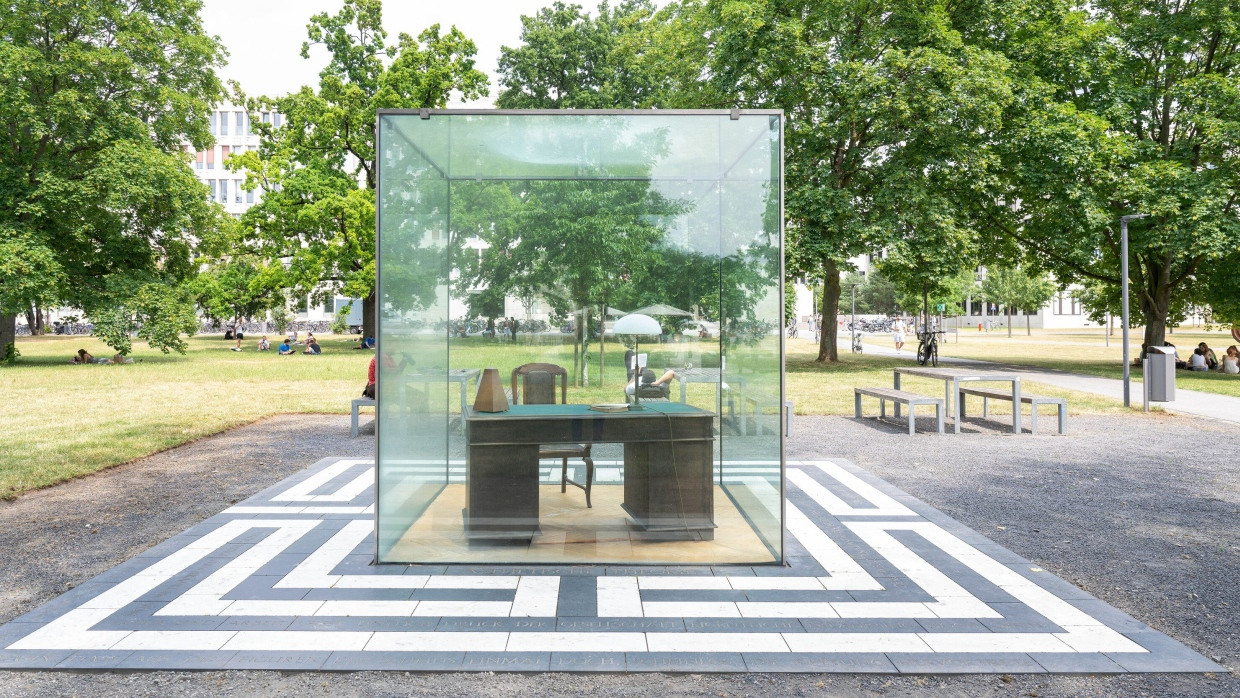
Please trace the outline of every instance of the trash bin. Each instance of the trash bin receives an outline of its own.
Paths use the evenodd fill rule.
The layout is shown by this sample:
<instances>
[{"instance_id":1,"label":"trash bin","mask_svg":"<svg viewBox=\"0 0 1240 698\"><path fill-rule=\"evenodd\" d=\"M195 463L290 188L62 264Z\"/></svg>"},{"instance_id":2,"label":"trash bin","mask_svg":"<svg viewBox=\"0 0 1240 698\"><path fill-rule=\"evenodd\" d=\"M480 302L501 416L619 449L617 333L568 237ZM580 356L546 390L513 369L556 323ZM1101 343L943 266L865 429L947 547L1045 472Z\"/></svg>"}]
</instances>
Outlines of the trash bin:
<instances>
[{"instance_id":1,"label":"trash bin","mask_svg":"<svg viewBox=\"0 0 1240 698\"><path fill-rule=\"evenodd\" d=\"M1147 351L1147 359L1144 380L1149 402L1167 402L1175 400L1175 349L1171 347L1150 347Z\"/></svg>"}]
</instances>

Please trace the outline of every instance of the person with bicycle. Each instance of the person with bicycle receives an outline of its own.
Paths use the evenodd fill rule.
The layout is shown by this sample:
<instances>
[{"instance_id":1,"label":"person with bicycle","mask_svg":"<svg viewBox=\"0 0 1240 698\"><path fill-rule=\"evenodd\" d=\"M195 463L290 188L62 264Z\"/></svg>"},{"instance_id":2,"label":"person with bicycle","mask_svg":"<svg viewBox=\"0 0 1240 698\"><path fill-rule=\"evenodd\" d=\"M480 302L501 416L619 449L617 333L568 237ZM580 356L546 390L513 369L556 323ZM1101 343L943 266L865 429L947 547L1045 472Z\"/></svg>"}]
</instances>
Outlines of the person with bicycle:
<instances>
[{"instance_id":1,"label":"person with bicycle","mask_svg":"<svg viewBox=\"0 0 1240 698\"><path fill-rule=\"evenodd\" d=\"M902 318L898 316L892 324L892 333L896 351L898 355L902 354L902 348L905 343L905 335L907 328Z\"/></svg>"}]
</instances>

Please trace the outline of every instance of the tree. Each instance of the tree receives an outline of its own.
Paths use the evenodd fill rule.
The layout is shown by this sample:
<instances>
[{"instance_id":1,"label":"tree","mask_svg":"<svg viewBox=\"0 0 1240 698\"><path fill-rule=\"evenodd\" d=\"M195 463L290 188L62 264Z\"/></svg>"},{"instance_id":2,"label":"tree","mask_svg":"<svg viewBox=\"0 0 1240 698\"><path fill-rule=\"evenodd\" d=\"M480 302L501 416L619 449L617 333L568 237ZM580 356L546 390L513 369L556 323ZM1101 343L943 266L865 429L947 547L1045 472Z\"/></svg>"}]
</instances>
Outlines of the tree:
<instances>
[{"instance_id":1,"label":"tree","mask_svg":"<svg viewBox=\"0 0 1240 698\"><path fill-rule=\"evenodd\" d=\"M993 191L984 212L994 230L1026 248L1029 262L1052 272L1059 283L1096 282L1113 288L1120 285L1120 216L1145 212L1151 217L1130 223L1130 273L1135 310L1145 321L1144 345L1161 345L1177 301L1203 275L1240 264L1240 163L1235 156L1236 135L1240 132L1240 104L1236 87L1240 72L1240 5L1222 0L1184 3L1167 0L1104 0L1075 10L1063 2L1045 3L1037 12L1006 18L995 12L995 47L1013 58L1022 98L1015 100L989 150L1002 165L993 171L1002 175L981 185Z\"/></svg>"},{"instance_id":2,"label":"tree","mask_svg":"<svg viewBox=\"0 0 1240 698\"><path fill-rule=\"evenodd\" d=\"M1007 319L1008 337L1012 336L1012 314L1015 309L1024 309L1026 314L1027 335L1031 335L1029 312L1041 308L1055 293L1055 286L1044 275L1032 274L1021 268L1001 266L987 269L980 289L985 298L1003 305Z\"/></svg>"},{"instance_id":3,"label":"tree","mask_svg":"<svg viewBox=\"0 0 1240 698\"><path fill-rule=\"evenodd\" d=\"M243 318L251 318L285 304L287 300L285 292L286 284L282 266L261 263L245 257L239 257L215 263L199 274L189 286L205 317L217 322L232 320L234 324L239 324Z\"/></svg>"},{"instance_id":4,"label":"tree","mask_svg":"<svg viewBox=\"0 0 1240 698\"><path fill-rule=\"evenodd\" d=\"M363 333L373 336L376 316L375 269L376 110L444 107L453 91L470 100L487 94L485 75L474 68L475 44L454 27L441 36L439 24L429 27L416 38L402 32L393 46L386 43L388 34L382 27L382 0L346 0L337 14L320 13L311 18L301 56L308 59L311 46L325 46L331 58L321 74L317 91L309 86L285 97L248 99L249 111L273 110L284 115L284 125L255 123L262 139L260 148L229 160L230 169L247 171L246 188L262 188L263 200L243 214L243 224L251 231L241 248L245 253L287 262L288 280L297 293L308 294L327 284L326 292L363 298Z\"/></svg>"},{"instance_id":5,"label":"tree","mask_svg":"<svg viewBox=\"0 0 1240 698\"><path fill-rule=\"evenodd\" d=\"M115 296L118 300L93 316L95 335L121 355L128 355L132 349L131 337L136 336L166 354L172 351L185 353L186 343L181 334L194 334L199 326L189 294L184 288L170 289L158 282L141 284Z\"/></svg>"},{"instance_id":6,"label":"tree","mask_svg":"<svg viewBox=\"0 0 1240 698\"><path fill-rule=\"evenodd\" d=\"M0 129L5 133L5 147L0 149L0 244L5 248L1 265L18 267L23 276L0 275L0 345L14 334L15 312L55 304L75 305L93 317L135 300L132 294L149 282L169 287L192 275L190 246L217 222L214 211L180 149L186 139L198 149L210 144L206 116L223 91L213 69L223 63L224 51L216 39L202 33L199 0L162 0L50 3L37 0L11 0L0 15ZM166 304L149 305L151 312L178 315L185 309Z\"/></svg>"},{"instance_id":7,"label":"tree","mask_svg":"<svg viewBox=\"0 0 1240 698\"><path fill-rule=\"evenodd\" d=\"M972 220L954 192L965 191L986 163L982 158L983 135L994 129L1002 106L1011 98L1003 56L966 43L972 17L942 4L895 2L837 3L767 0L743 3L712 0L706 3L712 26L712 80L718 91L732 95L733 104L744 107L773 107L785 109L785 184L788 225L788 272L824 279L823 327L835 327L840 293L839 277L850 257L884 247L891 238L932 229L968 229ZM818 361L838 361L835 332L822 332ZM932 250L947 257L953 251L946 247Z\"/></svg>"}]
</instances>

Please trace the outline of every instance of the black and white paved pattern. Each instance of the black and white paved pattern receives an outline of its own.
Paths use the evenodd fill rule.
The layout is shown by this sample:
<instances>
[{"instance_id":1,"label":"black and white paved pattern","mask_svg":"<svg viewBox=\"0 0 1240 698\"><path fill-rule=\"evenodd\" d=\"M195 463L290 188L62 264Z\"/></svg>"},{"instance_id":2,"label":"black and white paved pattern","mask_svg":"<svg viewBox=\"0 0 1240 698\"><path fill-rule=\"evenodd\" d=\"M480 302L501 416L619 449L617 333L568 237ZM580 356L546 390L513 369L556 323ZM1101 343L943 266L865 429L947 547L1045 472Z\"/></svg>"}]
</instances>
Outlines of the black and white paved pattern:
<instances>
[{"instance_id":1,"label":"black and white paved pattern","mask_svg":"<svg viewBox=\"0 0 1240 698\"><path fill-rule=\"evenodd\" d=\"M836 461L788 462L787 567L675 567L438 565L373 566L373 464L367 460L328 459L172 538L0 628L0 668L552 671L1027 673L1217 672L1221 667L852 465Z\"/></svg>"}]
</instances>

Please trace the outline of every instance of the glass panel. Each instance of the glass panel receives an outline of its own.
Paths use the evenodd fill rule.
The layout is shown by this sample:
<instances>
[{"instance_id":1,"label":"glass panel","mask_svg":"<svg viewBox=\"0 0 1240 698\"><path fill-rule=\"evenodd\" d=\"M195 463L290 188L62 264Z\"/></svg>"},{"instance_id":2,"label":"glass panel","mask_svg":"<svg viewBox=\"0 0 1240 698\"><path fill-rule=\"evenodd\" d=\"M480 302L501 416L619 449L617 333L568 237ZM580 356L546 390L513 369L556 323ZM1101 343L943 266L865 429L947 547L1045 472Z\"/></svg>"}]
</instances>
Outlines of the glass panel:
<instances>
[{"instance_id":1,"label":"glass panel","mask_svg":"<svg viewBox=\"0 0 1240 698\"><path fill-rule=\"evenodd\" d=\"M379 261L378 559L393 562L756 564L782 561L782 334L779 116L767 115L628 113L609 115L461 114L436 112L430 116L384 114L380 116Z\"/></svg>"}]
</instances>

